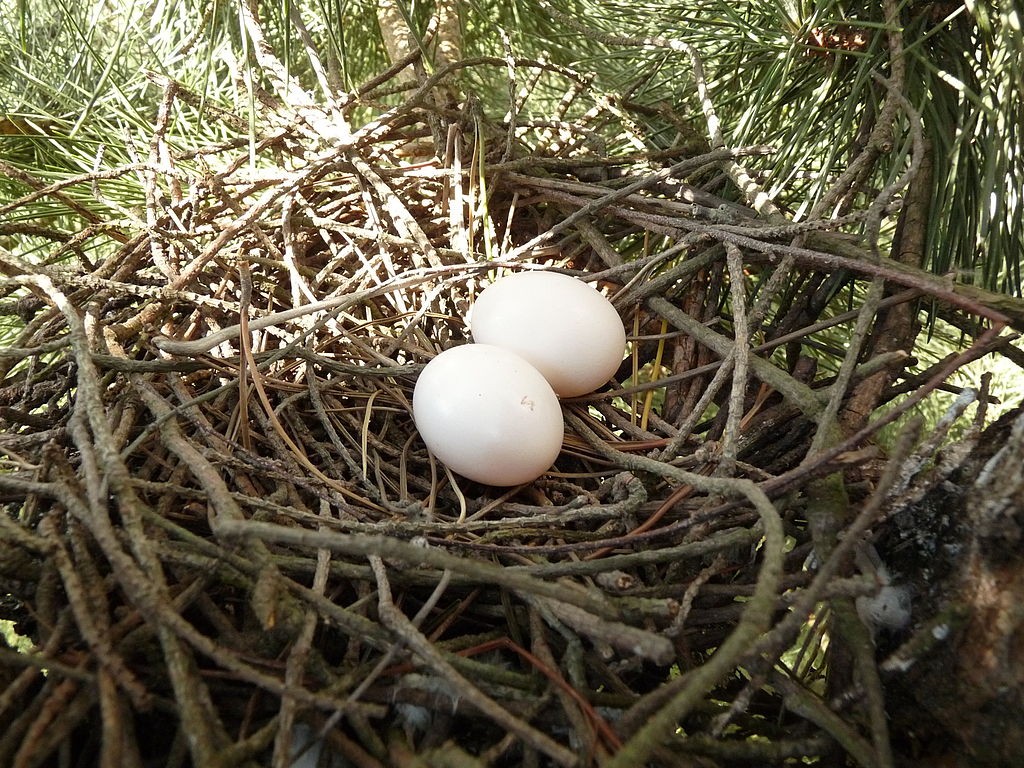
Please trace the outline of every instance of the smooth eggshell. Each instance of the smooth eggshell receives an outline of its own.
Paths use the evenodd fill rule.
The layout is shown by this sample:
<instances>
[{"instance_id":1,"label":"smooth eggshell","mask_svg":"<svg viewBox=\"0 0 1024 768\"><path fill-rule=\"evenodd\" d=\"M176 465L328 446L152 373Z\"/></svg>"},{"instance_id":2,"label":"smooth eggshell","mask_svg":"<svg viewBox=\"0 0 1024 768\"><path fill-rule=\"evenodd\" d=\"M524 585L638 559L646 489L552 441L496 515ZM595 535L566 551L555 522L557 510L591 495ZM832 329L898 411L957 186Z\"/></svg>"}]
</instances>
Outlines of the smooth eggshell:
<instances>
[{"instance_id":1,"label":"smooth eggshell","mask_svg":"<svg viewBox=\"0 0 1024 768\"><path fill-rule=\"evenodd\" d=\"M570 276L551 272L532 271L514 274L499 279L482 291L472 307L470 325L474 341L508 349L522 356L543 374L558 395L568 397L589 393L606 383L620 365L625 353L625 331L617 312L607 299L589 284Z\"/></svg>"},{"instance_id":2,"label":"smooth eggshell","mask_svg":"<svg viewBox=\"0 0 1024 768\"><path fill-rule=\"evenodd\" d=\"M564 430L561 409L555 393L542 375L521 357L508 350L484 344L468 344L446 350L431 360L421 372L414 389L413 414L419 434L434 456L456 472L470 479L491 485L509 486L531 482L551 467L561 448Z\"/></svg>"}]
</instances>

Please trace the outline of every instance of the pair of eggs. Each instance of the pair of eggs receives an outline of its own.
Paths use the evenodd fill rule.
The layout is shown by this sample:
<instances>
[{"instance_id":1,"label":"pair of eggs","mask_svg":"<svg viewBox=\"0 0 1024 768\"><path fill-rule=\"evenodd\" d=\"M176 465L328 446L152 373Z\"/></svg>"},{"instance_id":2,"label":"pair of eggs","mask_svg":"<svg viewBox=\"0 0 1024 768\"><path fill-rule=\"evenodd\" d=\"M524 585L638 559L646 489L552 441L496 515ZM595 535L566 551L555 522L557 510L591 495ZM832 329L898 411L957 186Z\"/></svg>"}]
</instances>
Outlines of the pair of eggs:
<instances>
[{"instance_id":1,"label":"pair of eggs","mask_svg":"<svg viewBox=\"0 0 1024 768\"><path fill-rule=\"evenodd\" d=\"M533 481L553 464L561 449L564 428L559 398L587 394L608 381L621 362L625 351L624 327L615 309L594 287L572 277L552 272L530 271L501 278L482 291L471 310L470 329L475 343L450 348L433 358L421 372L413 396L413 416L421 438L434 456L460 475L488 485L511 486Z\"/></svg>"}]
</instances>

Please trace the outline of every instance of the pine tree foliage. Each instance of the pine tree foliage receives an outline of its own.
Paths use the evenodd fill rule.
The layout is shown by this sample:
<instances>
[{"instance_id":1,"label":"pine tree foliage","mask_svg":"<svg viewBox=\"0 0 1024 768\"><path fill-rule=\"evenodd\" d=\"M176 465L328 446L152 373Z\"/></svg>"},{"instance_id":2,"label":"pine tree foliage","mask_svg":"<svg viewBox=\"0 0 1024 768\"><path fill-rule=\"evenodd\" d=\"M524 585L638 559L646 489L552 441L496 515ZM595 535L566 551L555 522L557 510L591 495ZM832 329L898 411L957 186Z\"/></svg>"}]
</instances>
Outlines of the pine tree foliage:
<instances>
[{"instance_id":1,"label":"pine tree foliage","mask_svg":"<svg viewBox=\"0 0 1024 768\"><path fill-rule=\"evenodd\" d=\"M864 132L885 99L885 92L871 74L889 72L882 3L797 0L741 3L721 1L635 3L595 2L579 13L588 23L617 34L656 35L683 40L700 51L727 137L736 144L771 143L778 151L760 166L770 195L797 216L806 215L865 141ZM1021 288L1020 254L1024 251L1024 216L1020 210L1024 164L1024 34L1016 2L903 2L899 8L904 47L906 95L919 115L936 160L928 238L928 265L933 271L1019 295ZM606 52L585 64L606 78L610 88L633 88L637 101L694 111L687 99L691 69L686 57L656 49ZM861 194L870 195L893 180L903 169L912 142L904 119L901 139L861 184ZM652 121L647 135L671 136L663 122Z\"/></svg>"},{"instance_id":2,"label":"pine tree foliage","mask_svg":"<svg viewBox=\"0 0 1024 768\"><path fill-rule=\"evenodd\" d=\"M988 427L992 389L953 376L992 352L1022 364L1009 327L1024 329L1021 289L1021 21L1012 2L457 0L215 0L0 0L0 609L0 765L87 764L290 765L301 741L361 765L791 765L810 762L890 768L925 755L937 764L1014 765L1024 760L1024 674L1013 644L1021 635L1021 409ZM442 350L472 341L464 313L493 275L524 268L568 271L606 291L630 334L629 352L605 389L563 402L564 446L550 472L523 487L499 489L466 480L438 463L417 433L411 401L418 372ZM943 387L956 399L926 430L914 418L882 449L877 430ZM970 336L966 349L929 357L917 329L931 310L937 332Z\"/></svg>"}]
</instances>

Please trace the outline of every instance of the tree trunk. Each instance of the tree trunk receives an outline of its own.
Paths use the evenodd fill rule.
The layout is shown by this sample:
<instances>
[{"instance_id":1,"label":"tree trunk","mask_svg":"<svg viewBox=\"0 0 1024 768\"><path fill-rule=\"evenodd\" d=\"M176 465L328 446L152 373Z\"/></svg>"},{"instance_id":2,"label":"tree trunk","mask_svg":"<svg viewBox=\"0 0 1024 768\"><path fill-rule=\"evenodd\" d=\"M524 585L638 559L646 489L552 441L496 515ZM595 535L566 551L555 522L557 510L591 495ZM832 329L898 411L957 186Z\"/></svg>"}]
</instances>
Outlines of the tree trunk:
<instances>
[{"instance_id":1,"label":"tree trunk","mask_svg":"<svg viewBox=\"0 0 1024 768\"><path fill-rule=\"evenodd\" d=\"M900 638L880 638L880 643L904 642L882 665L888 674L887 695L893 735L906 741L897 745L909 766L1024 766L1024 549L1024 407L1017 408L987 429L973 450L945 482L940 480L921 498L897 513L879 547L883 557L912 592L915 630Z\"/></svg>"}]
</instances>

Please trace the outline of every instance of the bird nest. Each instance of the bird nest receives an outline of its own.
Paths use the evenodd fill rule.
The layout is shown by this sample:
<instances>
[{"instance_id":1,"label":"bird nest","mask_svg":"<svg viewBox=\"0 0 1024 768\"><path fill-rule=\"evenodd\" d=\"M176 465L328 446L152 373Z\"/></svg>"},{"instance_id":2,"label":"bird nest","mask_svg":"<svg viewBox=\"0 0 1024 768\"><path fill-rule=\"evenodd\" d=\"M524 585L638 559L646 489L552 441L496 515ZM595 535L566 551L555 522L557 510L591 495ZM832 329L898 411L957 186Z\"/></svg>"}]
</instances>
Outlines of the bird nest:
<instances>
[{"instance_id":1,"label":"bird nest","mask_svg":"<svg viewBox=\"0 0 1024 768\"><path fill-rule=\"evenodd\" d=\"M744 166L770 150L691 141L653 152L635 131L626 99L597 98L575 74L520 60L514 67L568 83L562 114L551 120L495 119L435 98L453 71L496 61L452 65L390 106L380 104L395 83L385 78L329 106L269 107L254 138L229 113L207 112L242 137L190 151L175 150L165 132L175 102L199 103L183 85L154 75L165 95L150 141L133 162L52 185L23 177L30 192L2 208L11 217L45 195L85 222L75 233L28 221L20 234L49 243L43 260L3 252L8 313L21 328L0 355L4 514L0 519L0 562L6 615L30 648L0 656L0 764L38 766L70 752L79 764L284 765L303 747L360 765L652 765L770 763L842 749L862 757L878 745L855 713L875 708L873 654L853 651L847 670L825 662L829 616L878 591L879 579L855 575L848 563L894 493L913 486L869 443L873 427L847 419L845 394L908 363L899 349L868 354L872 319L927 297L1002 325L1004 318L934 278L874 257L846 232L890 214L898 188L864 211L796 224L770 209L755 210ZM497 275L523 269L557 270L593 283L610 297L629 333L629 355L605 389L562 402L567 427L563 450L551 470L529 485L501 489L468 482L434 461L416 434L410 405L418 371L439 351L470 341L464 317L478 291ZM903 410L997 340L990 330L970 351L885 392L882 401L913 388ZM104 191L124 178L137 178L146 200L136 209L119 208ZM822 300L844 287L849 311L821 314ZM825 691L850 697L845 720L823 704ZM870 646L870 627L847 635Z\"/></svg>"}]
</instances>

